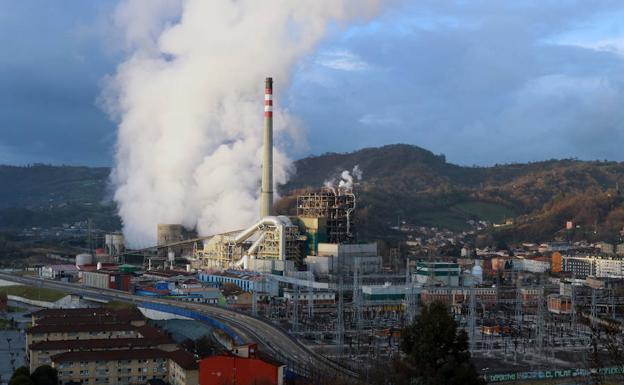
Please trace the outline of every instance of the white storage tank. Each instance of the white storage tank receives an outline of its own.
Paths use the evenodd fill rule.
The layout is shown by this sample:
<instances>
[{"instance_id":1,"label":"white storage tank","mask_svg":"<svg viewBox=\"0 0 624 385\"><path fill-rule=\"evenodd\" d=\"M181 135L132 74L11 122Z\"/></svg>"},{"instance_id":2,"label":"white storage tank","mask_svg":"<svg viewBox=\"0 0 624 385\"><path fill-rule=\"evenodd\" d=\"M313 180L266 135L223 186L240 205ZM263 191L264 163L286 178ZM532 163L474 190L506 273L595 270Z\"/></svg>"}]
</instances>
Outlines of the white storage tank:
<instances>
[{"instance_id":1,"label":"white storage tank","mask_svg":"<svg viewBox=\"0 0 624 385\"><path fill-rule=\"evenodd\" d=\"M476 264L472 269L472 272L471 272L475 282L480 284L481 283L483 282L483 269L480 265Z\"/></svg>"},{"instance_id":2,"label":"white storage tank","mask_svg":"<svg viewBox=\"0 0 624 385\"><path fill-rule=\"evenodd\" d=\"M76 255L75 262L76 260L76 266L81 266L88 265L93 263L93 256L87 253L84 253Z\"/></svg>"}]
</instances>

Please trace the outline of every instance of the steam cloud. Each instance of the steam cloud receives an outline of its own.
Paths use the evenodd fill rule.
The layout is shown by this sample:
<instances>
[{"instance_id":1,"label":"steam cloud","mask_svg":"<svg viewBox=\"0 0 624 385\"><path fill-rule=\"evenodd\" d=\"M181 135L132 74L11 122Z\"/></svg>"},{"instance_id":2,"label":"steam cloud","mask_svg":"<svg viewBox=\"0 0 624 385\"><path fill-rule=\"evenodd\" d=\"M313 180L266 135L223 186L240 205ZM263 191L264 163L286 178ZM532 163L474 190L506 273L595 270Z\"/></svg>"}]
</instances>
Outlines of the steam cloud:
<instances>
[{"instance_id":1,"label":"steam cloud","mask_svg":"<svg viewBox=\"0 0 624 385\"><path fill-rule=\"evenodd\" d=\"M106 83L102 98L108 110L119 122L114 171L111 176L116 189L115 196L128 244L133 247L155 244L156 223L181 223L203 235L243 228L253 222L258 215L258 203L262 140L263 80L265 76L274 76L276 87L275 135L277 147L274 151L274 173L277 184L286 181L291 163L283 150L285 143L300 141L300 129L297 120L279 107L280 91L285 90L291 72L298 59L310 52L326 33L328 23L373 15L378 6L378 0L304 0L260 2L256 0L216 1L126 0L116 8L114 20L122 36L128 56Z\"/></svg>"},{"instance_id":2,"label":"steam cloud","mask_svg":"<svg viewBox=\"0 0 624 385\"><path fill-rule=\"evenodd\" d=\"M340 174L338 182L338 188L341 189L351 190L353 187L354 179L358 181L362 180L363 174L362 170L360 169L359 165L355 165L351 172L347 170L343 170ZM324 186L331 189L335 192L336 178L328 180L324 181Z\"/></svg>"}]
</instances>

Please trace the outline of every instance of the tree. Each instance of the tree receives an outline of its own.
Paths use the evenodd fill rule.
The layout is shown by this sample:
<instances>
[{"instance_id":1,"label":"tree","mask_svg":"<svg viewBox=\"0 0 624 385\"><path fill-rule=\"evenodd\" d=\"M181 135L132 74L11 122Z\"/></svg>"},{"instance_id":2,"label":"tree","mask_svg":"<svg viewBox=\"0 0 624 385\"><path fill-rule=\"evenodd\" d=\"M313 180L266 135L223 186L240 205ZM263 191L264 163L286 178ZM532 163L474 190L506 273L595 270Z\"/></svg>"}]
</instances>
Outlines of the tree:
<instances>
[{"instance_id":1,"label":"tree","mask_svg":"<svg viewBox=\"0 0 624 385\"><path fill-rule=\"evenodd\" d=\"M18 367L13 373L11 377L11 379L12 379L17 376L20 375L30 376L30 371L28 367L26 366L20 366L22 367Z\"/></svg>"},{"instance_id":2,"label":"tree","mask_svg":"<svg viewBox=\"0 0 624 385\"><path fill-rule=\"evenodd\" d=\"M58 373L56 369L48 365L42 365L35 369L31 375L31 378L34 384L35 385L58 385Z\"/></svg>"},{"instance_id":3,"label":"tree","mask_svg":"<svg viewBox=\"0 0 624 385\"><path fill-rule=\"evenodd\" d=\"M9 385L34 385L34 383L30 376L23 374L18 374L13 376L9 382Z\"/></svg>"},{"instance_id":4,"label":"tree","mask_svg":"<svg viewBox=\"0 0 624 385\"><path fill-rule=\"evenodd\" d=\"M478 385L485 384L484 380L479 377L471 361L471 357L468 348L468 336L464 330L459 330L456 322L448 312L445 305L439 302L435 302L427 306L423 307L422 311L412 324L403 330L401 344L401 348L406 357L396 362L396 371L399 377L398 382L409 384L436 385Z\"/></svg>"}]
</instances>

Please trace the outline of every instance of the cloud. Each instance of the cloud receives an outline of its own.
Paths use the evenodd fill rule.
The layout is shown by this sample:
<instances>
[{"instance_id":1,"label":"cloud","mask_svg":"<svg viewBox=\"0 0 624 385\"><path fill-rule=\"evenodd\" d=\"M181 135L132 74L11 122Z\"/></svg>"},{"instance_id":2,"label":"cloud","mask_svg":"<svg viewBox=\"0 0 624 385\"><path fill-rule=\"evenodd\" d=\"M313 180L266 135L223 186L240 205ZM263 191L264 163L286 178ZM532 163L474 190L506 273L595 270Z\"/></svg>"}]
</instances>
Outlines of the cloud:
<instances>
[{"instance_id":1,"label":"cloud","mask_svg":"<svg viewBox=\"0 0 624 385\"><path fill-rule=\"evenodd\" d=\"M613 38L611 39L602 39L593 41L589 41L567 42L567 44L584 48L595 50L595 51L613 53L619 55L624 56L624 38Z\"/></svg>"},{"instance_id":2,"label":"cloud","mask_svg":"<svg viewBox=\"0 0 624 385\"><path fill-rule=\"evenodd\" d=\"M398 117L394 116L385 115L377 114L364 114L359 120L360 123L365 125L376 126L399 125L403 123Z\"/></svg>"},{"instance_id":3,"label":"cloud","mask_svg":"<svg viewBox=\"0 0 624 385\"><path fill-rule=\"evenodd\" d=\"M336 70L347 71L360 71L369 69L369 64L353 53L347 50L334 50L332 51L327 51L320 54L317 60L317 63L325 67Z\"/></svg>"},{"instance_id":4,"label":"cloud","mask_svg":"<svg viewBox=\"0 0 624 385\"><path fill-rule=\"evenodd\" d=\"M412 143L446 155L450 161L463 164L488 164L567 157L624 160L624 153L616 149L624 135L623 115L618 107L624 105L624 64L618 32L601 31L599 40L594 33L584 32L584 41L597 41L593 46L562 44L559 37L590 24L598 25L613 12L624 10L622 2L602 1L592 4L531 1L525 2L500 2L496 1L460 2L423 1L392 10L371 24L358 26L322 45L323 53L343 48L368 64L368 71L333 71L320 64L305 66L297 79L306 79L310 73L324 82L296 81L291 91L291 110L302 117L308 126L318 128L309 141L313 152L345 151L364 146L376 146L396 142ZM332 134L329 142L323 133Z\"/></svg>"}]
</instances>

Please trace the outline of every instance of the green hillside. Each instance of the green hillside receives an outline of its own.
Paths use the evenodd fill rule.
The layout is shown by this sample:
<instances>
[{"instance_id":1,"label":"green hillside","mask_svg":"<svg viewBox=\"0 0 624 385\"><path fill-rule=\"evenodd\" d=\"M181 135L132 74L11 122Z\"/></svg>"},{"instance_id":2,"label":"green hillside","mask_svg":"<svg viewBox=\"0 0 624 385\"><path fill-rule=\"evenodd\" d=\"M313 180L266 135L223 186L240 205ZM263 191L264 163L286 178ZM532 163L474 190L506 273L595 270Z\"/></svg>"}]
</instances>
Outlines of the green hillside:
<instances>
[{"instance_id":1,"label":"green hillside","mask_svg":"<svg viewBox=\"0 0 624 385\"><path fill-rule=\"evenodd\" d=\"M345 154L330 153L301 159L295 162L296 171L287 183L279 188L282 199L276 205L276 211L285 214L294 214L297 193L303 189L318 188L328 180L334 179L344 170L352 170L356 164L363 172L363 179L356 184L359 235L364 239L380 236L393 237L398 235L391 230L399 218L415 225L437 226L455 230L467 229L467 220L485 220L491 223L501 223L510 218L515 218L515 224L496 231L500 237L515 240L542 240L555 236L576 238L583 237L616 237L624 224L624 207L617 186L624 186L624 162L589 162L569 159L485 167L463 167L446 162L446 157L412 145L397 144L376 148L368 148ZM120 224L108 185L109 168L99 168L36 165L27 167L0 166L0 229L67 223L91 218L96 226L105 229L119 228ZM565 234L562 229L567 220L573 220L579 228Z\"/></svg>"},{"instance_id":2,"label":"green hillside","mask_svg":"<svg viewBox=\"0 0 624 385\"><path fill-rule=\"evenodd\" d=\"M322 185L324 181L334 178L343 170L351 170L357 164L365 175L357 186L360 227L360 235L371 239L375 234L386 233L399 217L416 225L427 225L459 230L466 229L468 220L484 220L495 223L501 223L508 219L516 218L516 225L504 229L506 238L515 239L526 237L534 240L547 239L558 233L567 220L573 220L584 228L592 226L592 236L614 237L624 224L616 219L623 204L614 189L617 184L624 186L624 163L610 162L589 162L574 160L554 160L524 164L499 165L492 167L465 167L447 163L445 157L415 146L399 144L361 150L348 154L330 154L302 159L295 163L297 172L281 190L284 200L277 205L282 211L293 213L287 209L298 189ZM610 193L613 198L607 206L598 204L596 198ZM570 202L566 210L559 208L563 201ZM579 216L579 209L586 213Z\"/></svg>"}]
</instances>

